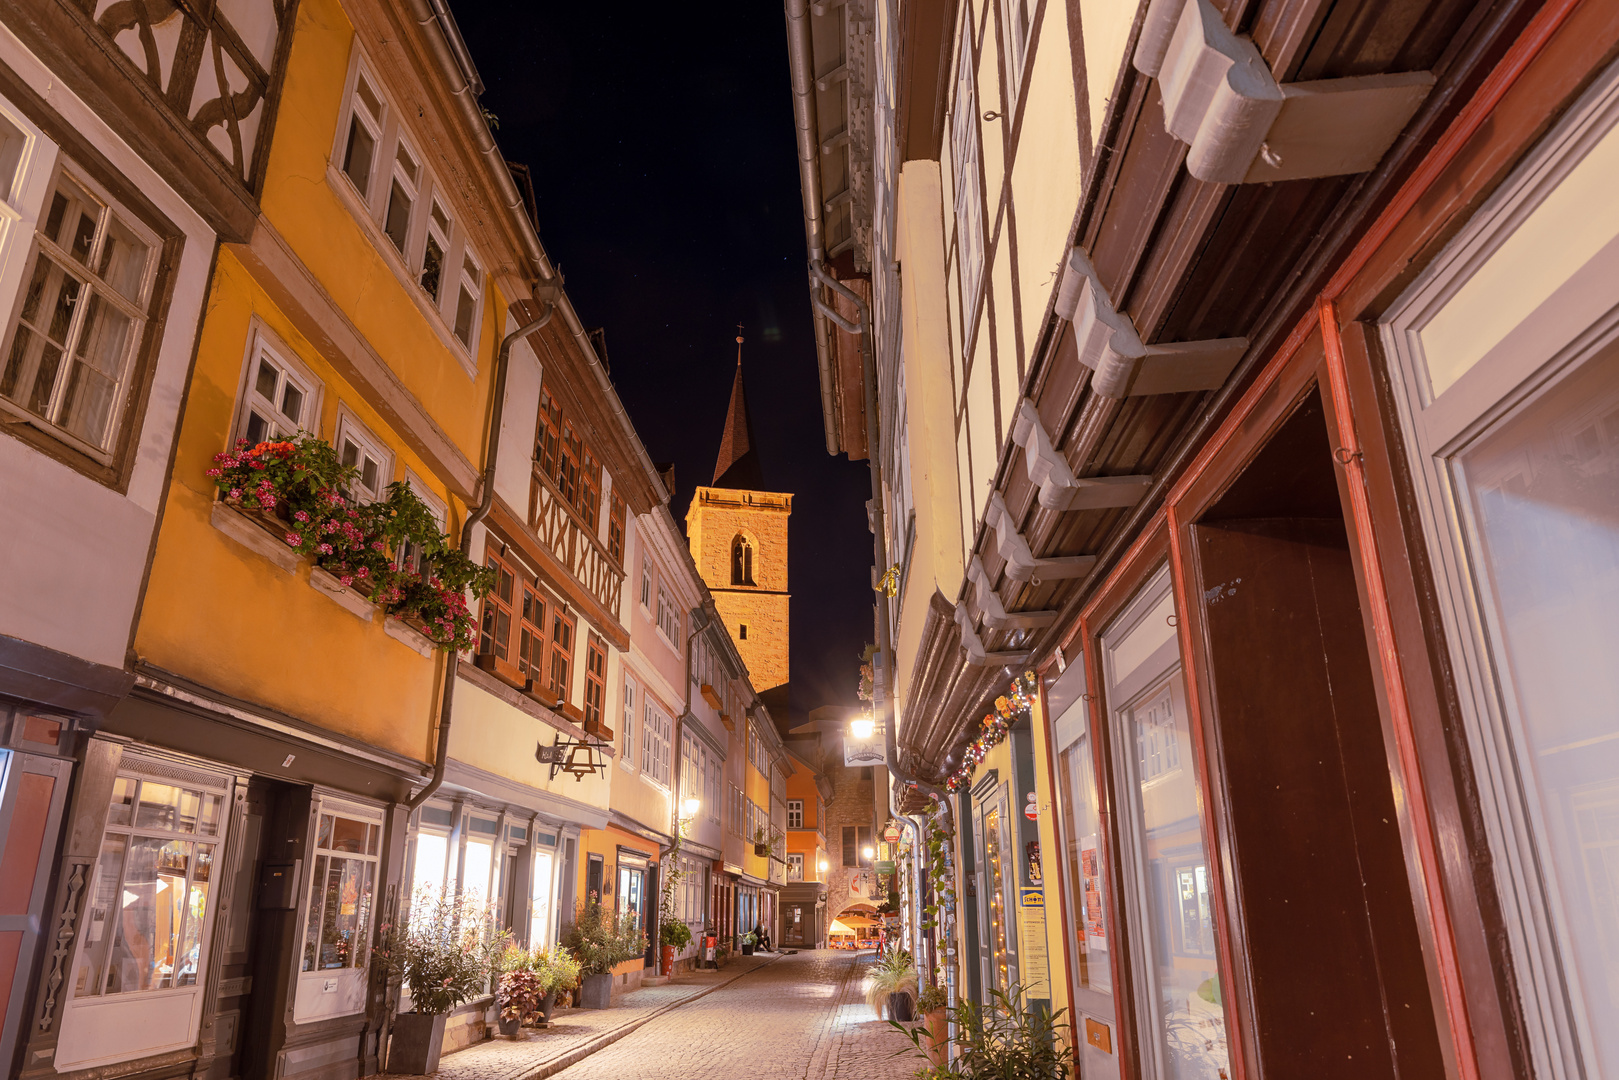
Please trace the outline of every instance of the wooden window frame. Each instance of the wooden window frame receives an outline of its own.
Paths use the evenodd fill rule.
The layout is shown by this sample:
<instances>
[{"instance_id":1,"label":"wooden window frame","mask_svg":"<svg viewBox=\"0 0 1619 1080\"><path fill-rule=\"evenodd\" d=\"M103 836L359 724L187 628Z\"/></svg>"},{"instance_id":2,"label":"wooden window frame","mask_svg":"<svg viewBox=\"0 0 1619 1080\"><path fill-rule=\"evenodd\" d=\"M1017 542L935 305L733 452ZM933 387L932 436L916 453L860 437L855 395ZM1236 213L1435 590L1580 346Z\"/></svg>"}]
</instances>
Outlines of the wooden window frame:
<instances>
[{"instance_id":1,"label":"wooden window frame","mask_svg":"<svg viewBox=\"0 0 1619 1080\"><path fill-rule=\"evenodd\" d=\"M512 648L520 638L520 590L523 586L524 578L514 561L506 558L491 545L485 552L485 564L497 570L496 586L483 598L479 621L479 636L475 658L476 665L515 685L522 686L525 679L511 656ZM499 619L502 614L506 618L505 656L499 650ZM509 596L501 597L501 585L507 582L511 585ZM491 647L485 650L486 643Z\"/></svg>"},{"instance_id":2,"label":"wooden window frame","mask_svg":"<svg viewBox=\"0 0 1619 1080\"><path fill-rule=\"evenodd\" d=\"M608 553L621 568L624 564L626 533L626 504L622 497L615 490L610 497L610 511L608 525Z\"/></svg>"},{"instance_id":3,"label":"wooden window frame","mask_svg":"<svg viewBox=\"0 0 1619 1080\"><path fill-rule=\"evenodd\" d=\"M605 723L607 656L606 644L594 631L587 635L584 700L584 725L587 732L607 741L612 740L612 731Z\"/></svg>"},{"instance_id":4,"label":"wooden window frame","mask_svg":"<svg viewBox=\"0 0 1619 1080\"><path fill-rule=\"evenodd\" d=\"M565 613L562 606L554 605L552 612L552 623L550 636L550 653L548 670L550 691L555 695L558 706L572 715L579 711L571 704L571 691L577 624L574 617Z\"/></svg>"},{"instance_id":5,"label":"wooden window frame","mask_svg":"<svg viewBox=\"0 0 1619 1080\"><path fill-rule=\"evenodd\" d=\"M525 580L521 584L522 600L518 613L518 657L516 665L525 688L532 691L549 685L549 640L547 634L547 618L552 602L536 583Z\"/></svg>"}]
</instances>

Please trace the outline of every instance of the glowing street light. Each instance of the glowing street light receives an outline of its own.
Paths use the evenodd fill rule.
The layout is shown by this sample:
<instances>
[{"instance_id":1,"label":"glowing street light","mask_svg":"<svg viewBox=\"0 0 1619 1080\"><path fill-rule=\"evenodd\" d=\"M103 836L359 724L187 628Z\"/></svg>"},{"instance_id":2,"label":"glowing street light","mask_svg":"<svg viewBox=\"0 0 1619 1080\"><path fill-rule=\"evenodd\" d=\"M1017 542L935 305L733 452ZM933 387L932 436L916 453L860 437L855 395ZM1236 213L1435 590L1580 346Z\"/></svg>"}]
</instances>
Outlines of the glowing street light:
<instances>
[{"instance_id":1,"label":"glowing street light","mask_svg":"<svg viewBox=\"0 0 1619 1080\"><path fill-rule=\"evenodd\" d=\"M681 816L683 820L688 820L695 817L700 809L701 803L699 799L695 797L688 797L682 800L681 807Z\"/></svg>"},{"instance_id":2,"label":"glowing street light","mask_svg":"<svg viewBox=\"0 0 1619 1080\"><path fill-rule=\"evenodd\" d=\"M869 861L873 859L875 854L875 848L870 845L866 845L861 850L862 857Z\"/></svg>"},{"instance_id":3,"label":"glowing street light","mask_svg":"<svg viewBox=\"0 0 1619 1080\"><path fill-rule=\"evenodd\" d=\"M850 724L850 732L858 740L864 741L870 739L875 731L875 720L869 714L853 719Z\"/></svg>"}]
</instances>

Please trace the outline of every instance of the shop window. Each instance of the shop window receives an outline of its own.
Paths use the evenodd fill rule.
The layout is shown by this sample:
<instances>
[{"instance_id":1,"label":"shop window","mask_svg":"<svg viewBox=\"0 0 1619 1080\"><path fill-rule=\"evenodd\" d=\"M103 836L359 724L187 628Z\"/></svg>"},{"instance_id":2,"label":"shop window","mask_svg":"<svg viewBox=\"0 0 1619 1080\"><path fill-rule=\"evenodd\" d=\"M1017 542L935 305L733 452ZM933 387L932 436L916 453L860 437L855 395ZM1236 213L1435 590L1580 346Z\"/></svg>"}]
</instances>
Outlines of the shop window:
<instances>
[{"instance_id":1,"label":"shop window","mask_svg":"<svg viewBox=\"0 0 1619 1080\"><path fill-rule=\"evenodd\" d=\"M497 858L496 841L498 834L498 824L496 820L469 815L467 821L467 838L461 884L462 895L479 902L495 905L498 912L501 896L501 861Z\"/></svg>"},{"instance_id":2,"label":"shop window","mask_svg":"<svg viewBox=\"0 0 1619 1080\"><path fill-rule=\"evenodd\" d=\"M1015 908L1011 898L1014 875L1007 846L1015 842L1005 815L1005 791L1003 787L997 792L991 804L978 808L977 829L983 855L980 884L980 929L985 948L981 957L985 985L1007 992L1017 980L1013 944L1015 931L1008 926Z\"/></svg>"},{"instance_id":3,"label":"shop window","mask_svg":"<svg viewBox=\"0 0 1619 1080\"><path fill-rule=\"evenodd\" d=\"M553 612L552 619L550 680L552 690L561 704L567 704L571 697L571 677L573 649L574 622L563 615L560 609Z\"/></svg>"},{"instance_id":4,"label":"shop window","mask_svg":"<svg viewBox=\"0 0 1619 1080\"><path fill-rule=\"evenodd\" d=\"M417 835L415 843L416 848L412 887L412 895L421 894L436 897L442 894L448 881L452 881L458 870L458 850L451 850L449 834L433 831L425 827ZM423 810L424 827L427 813ZM446 813L446 823L450 816Z\"/></svg>"},{"instance_id":5,"label":"shop window","mask_svg":"<svg viewBox=\"0 0 1619 1080\"><path fill-rule=\"evenodd\" d=\"M325 800L318 800L309 852L311 858L294 1016L300 1022L363 1012L381 841L381 814Z\"/></svg>"},{"instance_id":6,"label":"shop window","mask_svg":"<svg viewBox=\"0 0 1619 1080\"><path fill-rule=\"evenodd\" d=\"M786 800L786 808L787 828L796 830L804 828L804 805L803 800L790 800Z\"/></svg>"},{"instance_id":7,"label":"shop window","mask_svg":"<svg viewBox=\"0 0 1619 1080\"><path fill-rule=\"evenodd\" d=\"M530 948L549 947L552 943L554 876L555 860L553 852L541 850L535 853L531 879L528 944Z\"/></svg>"},{"instance_id":8,"label":"shop window","mask_svg":"<svg viewBox=\"0 0 1619 1080\"><path fill-rule=\"evenodd\" d=\"M83 940L73 980L75 996L92 997L156 991L197 985L202 968L204 939L210 917L215 856L222 838L224 803L223 793L126 775L116 779L100 852L90 885Z\"/></svg>"},{"instance_id":9,"label":"shop window","mask_svg":"<svg viewBox=\"0 0 1619 1080\"><path fill-rule=\"evenodd\" d=\"M1060 742L1072 724L1081 728L1059 752L1059 823L1066 897L1069 905L1077 985L1102 993L1111 993L1111 973L1108 961L1106 923L1102 901L1103 880L1100 847L1100 828L1091 745L1088 734L1083 731L1085 705L1077 701L1061 718L1055 728Z\"/></svg>"},{"instance_id":10,"label":"shop window","mask_svg":"<svg viewBox=\"0 0 1619 1080\"><path fill-rule=\"evenodd\" d=\"M30 265L24 274L0 368L0 397L22 420L69 442L104 463L109 460L153 297L159 240L92 185L63 166L40 216Z\"/></svg>"},{"instance_id":11,"label":"shop window","mask_svg":"<svg viewBox=\"0 0 1619 1080\"><path fill-rule=\"evenodd\" d=\"M587 640L587 659L585 680L584 718L587 726L598 729L603 725L607 658L604 643L592 633Z\"/></svg>"}]
</instances>

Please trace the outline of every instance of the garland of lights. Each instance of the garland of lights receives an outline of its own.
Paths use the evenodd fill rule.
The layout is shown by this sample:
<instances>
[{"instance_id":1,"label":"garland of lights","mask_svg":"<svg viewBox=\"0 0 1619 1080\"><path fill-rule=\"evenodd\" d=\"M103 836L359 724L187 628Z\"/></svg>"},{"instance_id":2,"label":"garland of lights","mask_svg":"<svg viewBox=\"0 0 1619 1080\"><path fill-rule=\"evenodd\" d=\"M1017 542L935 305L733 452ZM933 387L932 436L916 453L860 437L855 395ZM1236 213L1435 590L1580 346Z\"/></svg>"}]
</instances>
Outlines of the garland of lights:
<instances>
[{"instance_id":1,"label":"garland of lights","mask_svg":"<svg viewBox=\"0 0 1619 1080\"><path fill-rule=\"evenodd\" d=\"M945 780L945 788L954 794L969 784L977 765L985 759L993 748L1005 740L1012 724L1029 716L1034 700L1036 677L1034 671L1025 671L1022 676L1011 680L1009 695L996 697L995 710L982 718L983 731L965 748L961 766Z\"/></svg>"}]
</instances>

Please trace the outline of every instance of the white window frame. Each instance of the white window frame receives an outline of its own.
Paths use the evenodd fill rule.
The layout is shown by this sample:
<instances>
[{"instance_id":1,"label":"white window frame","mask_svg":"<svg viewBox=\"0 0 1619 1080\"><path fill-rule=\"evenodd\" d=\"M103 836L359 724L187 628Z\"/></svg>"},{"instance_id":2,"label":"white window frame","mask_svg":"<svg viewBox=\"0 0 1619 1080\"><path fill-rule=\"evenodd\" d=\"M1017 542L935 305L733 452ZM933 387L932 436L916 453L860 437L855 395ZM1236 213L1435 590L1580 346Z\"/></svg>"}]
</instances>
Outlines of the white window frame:
<instances>
[{"instance_id":1,"label":"white window frame","mask_svg":"<svg viewBox=\"0 0 1619 1080\"><path fill-rule=\"evenodd\" d=\"M1001 0L999 7L1003 48L1003 65L1007 90L1006 114L1013 115L1023 86L1030 45L1034 38L1034 24L1037 5L1036 0Z\"/></svg>"},{"instance_id":2,"label":"white window frame","mask_svg":"<svg viewBox=\"0 0 1619 1080\"><path fill-rule=\"evenodd\" d=\"M804 826L804 799L787 799L786 804L786 827L791 830L802 830Z\"/></svg>"},{"instance_id":3,"label":"white window frame","mask_svg":"<svg viewBox=\"0 0 1619 1080\"><path fill-rule=\"evenodd\" d=\"M389 170L381 168L387 145L386 133L394 117L388 98L380 89L381 84L357 49L356 56L345 84L344 103L337 128L331 162L368 209L373 205L379 175L389 175ZM352 125L357 118L374 140L372 158L363 191L346 169L347 148ZM362 77L378 101L381 115L373 118L365 108L356 108L359 98L359 83Z\"/></svg>"},{"instance_id":4,"label":"white window frame","mask_svg":"<svg viewBox=\"0 0 1619 1080\"><path fill-rule=\"evenodd\" d=\"M428 508L440 531L445 532L447 528L447 507L444 501L434 494L423 479L407 466L404 472L404 480L411 490ZM406 541L397 555L400 565L421 573L423 553L419 546Z\"/></svg>"},{"instance_id":5,"label":"white window frame","mask_svg":"<svg viewBox=\"0 0 1619 1080\"><path fill-rule=\"evenodd\" d=\"M623 679L622 702L623 748L619 758L619 764L622 769L633 772L636 767L635 741L636 719L636 683L626 670Z\"/></svg>"},{"instance_id":6,"label":"white window frame","mask_svg":"<svg viewBox=\"0 0 1619 1080\"><path fill-rule=\"evenodd\" d=\"M1537 1076L1576 1076L1601 1067L1593 1030L1606 1021L1589 1011L1575 959L1575 921L1553 862L1557 849L1543 798L1535 745L1511 686L1513 673L1493 647L1501 640L1466 477L1457 464L1468 449L1487 438L1516 413L1545 398L1619 339L1619 305L1612 304L1612 259L1594 255L1491 348L1435 387L1423 350L1421 331L1519 229L1597 144L1619 131L1619 65L1610 65L1540 141L1390 309L1379 325L1432 572L1474 776L1518 993L1522 997L1530 1071Z\"/></svg>"},{"instance_id":7,"label":"white window frame","mask_svg":"<svg viewBox=\"0 0 1619 1080\"><path fill-rule=\"evenodd\" d=\"M385 498L387 485L392 482L394 473L394 456L392 450L366 426L345 403L339 402L337 423L332 444L341 462L344 455L346 441L353 444L361 456L356 460L363 461L367 452L377 461L377 483L368 487L361 478L355 481L352 495L355 501L363 503L378 502Z\"/></svg>"},{"instance_id":8,"label":"white window frame","mask_svg":"<svg viewBox=\"0 0 1619 1080\"><path fill-rule=\"evenodd\" d=\"M421 155L417 152L403 129L399 127L388 144L392 151L388 159L388 189L380 197L382 217L380 223L384 233L394 245L397 253L409 266L419 271L419 259L412 257L415 253L419 212L428 195L427 189L433 186L428 182L429 174ZM405 216L402 241L389 232L389 219L393 206L393 190L396 183L411 202ZM407 155L416 170L416 177L412 178L399 159L401 153Z\"/></svg>"},{"instance_id":9,"label":"white window frame","mask_svg":"<svg viewBox=\"0 0 1619 1080\"><path fill-rule=\"evenodd\" d=\"M805 858L802 853L793 852L787 854L786 880L790 882L799 881L804 881Z\"/></svg>"},{"instance_id":10,"label":"white window frame","mask_svg":"<svg viewBox=\"0 0 1619 1080\"><path fill-rule=\"evenodd\" d=\"M454 296L447 298L451 301L448 322L452 337L459 341L469 355L476 355L479 340L484 303L486 273L482 261L469 243L463 243L458 257ZM463 339L459 329L460 317L460 298L463 291L470 291L472 295L472 308L466 335Z\"/></svg>"},{"instance_id":11,"label":"white window frame","mask_svg":"<svg viewBox=\"0 0 1619 1080\"><path fill-rule=\"evenodd\" d=\"M305 398L300 428L316 436L320 435L324 385L282 340L255 316L251 323L240 379L235 416L229 446L247 438L249 415L256 401L264 401L255 386L259 359L266 356L280 371L276 397L281 399L285 383L289 381L298 386ZM299 428L287 429L277 404L264 402L275 410L278 420L271 422L267 439L291 439Z\"/></svg>"},{"instance_id":12,"label":"white window frame","mask_svg":"<svg viewBox=\"0 0 1619 1080\"><path fill-rule=\"evenodd\" d=\"M963 19L951 119L950 150L954 197L953 201L962 326L962 356L971 357L978 320L976 314L983 290L985 239L983 195L981 188L981 135L977 110L976 69L973 60L972 27L964 5Z\"/></svg>"},{"instance_id":13,"label":"white window frame","mask_svg":"<svg viewBox=\"0 0 1619 1080\"><path fill-rule=\"evenodd\" d=\"M649 561L643 558L640 594L640 603L642 608L649 613L651 612L652 580L652 573Z\"/></svg>"},{"instance_id":14,"label":"white window frame","mask_svg":"<svg viewBox=\"0 0 1619 1080\"><path fill-rule=\"evenodd\" d=\"M643 693L641 774L645 779L666 789L670 787L672 721L667 711L649 694Z\"/></svg>"},{"instance_id":15,"label":"white window frame","mask_svg":"<svg viewBox=\"0 0 1619 1080\"><path fill-rule=\"evenodd\" d=\"M168 761L124 751L117 776L200 789L222 796L222 813L216 837L183 834L214 845L214 863L198 949L199 960L194 984L183 987L79 997L74 992L79 955L91 945L89 932L80 934L71 957L55 1065L86 1068L194 1045L199 1030L221 890L227 888L224 853L231 819L231 783L227 777L207 771L205 766ZM108 827L106 806L100 819L103 837Z\"/></svg>"},{"instance_id":16,"label":"white window frame","mask_svg":"<svg viewBox=\"0 0 1619 1080\"><path fill-rule=\"evenodd\" d=\"M450 277L451 266L450 259L453 248L451 239L455 231L455 219L445 207L435 191L423 198L429 210L425 217L420 257L413 264L418 285L435 308L442 311L445 293L445 286ZM429 291L424 280L426 272L427 246L429 242L436 242L440 248L439 278L436 291ZM445 224L441 227L434 214L435 209L443 214Z\"/></svg>"},{"instance_id":17,"label":"white window frame","mask_svg":"<svg viewBox=\"0 0 1619 1080\"><path fill-rule=\"evenodd\" d=\"M386 825L382 809L330 795L317 790L311 806L305 871L297 885L301 890L294 951L300 958L312 910L317 829L322 813L336 814L379 826L379 842L377 855L343 855L368 861L377 867L370 924L360 929L368 941L375 928L380 900L386 890L381 871L381 853L386 847ZM371 955L366 968L346 968L336 972L321 970L303 972L301 960L295 961L294 1019L299 1023L355 1014L365 1010Z\"/></svg>"}]
</instances>

